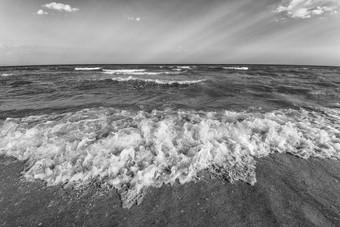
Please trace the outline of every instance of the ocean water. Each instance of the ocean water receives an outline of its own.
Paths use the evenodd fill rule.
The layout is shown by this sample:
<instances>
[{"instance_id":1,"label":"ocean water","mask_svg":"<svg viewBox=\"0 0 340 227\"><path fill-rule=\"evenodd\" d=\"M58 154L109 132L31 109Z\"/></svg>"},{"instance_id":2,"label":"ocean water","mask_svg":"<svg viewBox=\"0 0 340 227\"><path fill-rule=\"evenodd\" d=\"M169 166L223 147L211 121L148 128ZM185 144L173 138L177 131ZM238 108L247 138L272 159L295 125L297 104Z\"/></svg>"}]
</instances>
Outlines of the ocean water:
<instances>
[{"instance_id":1,"label":"ocean water","mask_svg":"<svg viewBox=\"0 0 340 227\"><path fill-rule=\"evenodd\" d=\"M222 180L235 181L239 180L252 185L256 183L256 160L274 153L288 153L303 158L327 158L340 159L340 67L253 65L56 65L42 66L0 67L0 154L14 157L28 164L22 175L29 181L42 180L48 185L61 185L65 187L82 188L94 183L100 186L118 190L125 208L141 202L149 187L160 187L164 184L184 183L199 180L199 172L206 171Z\"/></svg>"}]
</instances>

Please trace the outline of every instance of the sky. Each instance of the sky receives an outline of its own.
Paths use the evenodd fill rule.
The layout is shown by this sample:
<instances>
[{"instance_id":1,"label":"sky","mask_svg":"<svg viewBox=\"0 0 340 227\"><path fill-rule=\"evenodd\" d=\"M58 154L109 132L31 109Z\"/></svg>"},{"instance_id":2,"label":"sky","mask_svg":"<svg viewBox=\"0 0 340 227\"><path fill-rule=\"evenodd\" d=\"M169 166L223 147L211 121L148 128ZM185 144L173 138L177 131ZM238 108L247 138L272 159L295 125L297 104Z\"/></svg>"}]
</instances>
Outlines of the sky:
<instances>
[{"instance_id":1,"label":"sky","mask_svg":"<svg viewBox=\"0 0 340 227\"><path fill-rule=\"evenodd\" d=\"M49 0L0 0L0 65L82 64L215 64L292 64L315 65L340 65L340 0L57 0L56 2Z\"/></svg>"}]
</instances>

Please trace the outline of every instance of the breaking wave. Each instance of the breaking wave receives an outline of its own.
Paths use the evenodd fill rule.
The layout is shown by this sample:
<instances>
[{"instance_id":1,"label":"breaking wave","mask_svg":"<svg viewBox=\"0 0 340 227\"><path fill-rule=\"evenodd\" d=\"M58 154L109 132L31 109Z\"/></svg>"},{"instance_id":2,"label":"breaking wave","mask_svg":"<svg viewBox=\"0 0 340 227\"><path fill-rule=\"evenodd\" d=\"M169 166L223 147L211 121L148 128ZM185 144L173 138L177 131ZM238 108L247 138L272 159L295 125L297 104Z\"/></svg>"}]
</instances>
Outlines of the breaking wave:
<instances>
[{"instance_id":1,"label":"breaking wave","mask_svg":"<svg viewBox=\"0 0 340 227\"><path fill-rule=\"evenodd\" d=\"M84 110L72 113L33 116L22 118L9 118L1 123L0 154L14 157L28 162L29 166L23 174L27 180L43 180L49 185L61 184L67 187L83 187L94 182L100 185L117 189L121 196L123 207L127 208L142 201L143 196L149 187L160 187L164 184L173 184L177 181L182 184L196 180L199 172L205 170L218 177L231 181L241 180L252 185L256 183L255 158L261 158L273 153L288 153L304 158L314 157L321 158L340 158L340 111L332 109L323 109L318 111L296 110L281 110L265 113L231 112L175 111L171 110L146 112L142 111L137 112L108 108L84 109Z\"/></svg>"},{"instance_id":2,"label":"breaking wave","mask_svg":"<svg viewBox=\"0 0 340 227\"><path fill-rule=\"evenodd\" d=\"M180 74L180 72L176 72L160 71L155 72L145 71L145 69L128 69L112 70L104 69L103 72L105 74L111 74L129 75L152 75L169 74Z\"/></svg>"},{"instance_id":3,"label":"breaking wave","mask_svg":"<svg viewBox=\"0 0 340 227\"><path fill-rule=\"evenodd\" d=\"M15 74L8 73L4 73L0 76L4 77L13 76Z\"/></svg>"},{"instance_id":4,"label":"breaking wave","mask_svg":"<svg viewBox=\"0 0 340 227\"><path fill-rule=\"evenodd\" d=\"M103 69L103 72L106 74L131 74L145 72L145 69L119 69L113 70L107 69Z\"/></svg>"},{"instance_id":5,"label":"breaking wave","mask_svg":"<svg viewBox=\"0 0 340 227\"><path fill-rule=\"evenodd\" d=\"M182 80L184 81L176 80L169 80L151 79L138 78L130 76L128 77L116 77L111 79L114 81L122 82L133 81L138 81L148 83L152 83L162 85L174 85L172 84L186 85L200 83L205 81L207 80Z\"/></svg>"},{"instance_id":6,"label":"breaking wave","mask_svg":"<svg viewBox=\"0 0 340 227\"><path fill-rule=\"evenodd\" d=\"M190 67L192 66L176 66L176 68L181 69L189 69L196 68L194 66Z\"/></svg>"},{"instance_id":7,"label":"breaking wave","mask_svg":"<svg viewBox=\"0 0 340 227\"><path fill-rule=\"evenodd\" d=\"M224 69L233 70L247 70L250 68L246 67L223 67Z\"/></svg>"},{"instance_id":8,"label":"breaking wave","mask_svg":"<svg viewBox=\"0 0 340 227\"><path fill-rule=\"evenodd\" d=\"M78 71L90 71L101 70L101 67L93 67L91 68L87 67L81 68L83 67L76 67L75 70Z\"/></svg>"}]
</instances>

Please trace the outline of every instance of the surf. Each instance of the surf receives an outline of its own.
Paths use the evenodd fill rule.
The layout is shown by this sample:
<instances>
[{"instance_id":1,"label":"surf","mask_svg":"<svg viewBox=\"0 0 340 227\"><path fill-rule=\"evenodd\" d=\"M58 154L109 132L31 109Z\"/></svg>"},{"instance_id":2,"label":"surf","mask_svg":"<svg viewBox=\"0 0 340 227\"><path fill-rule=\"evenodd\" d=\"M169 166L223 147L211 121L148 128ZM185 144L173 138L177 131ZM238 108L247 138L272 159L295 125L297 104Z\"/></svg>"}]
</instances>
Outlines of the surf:
<instances>
[{"instance_id":1,"label":"surf","mask_svg":"<svg viewBox=\"0 0 340 227\"><path fill-rule=\"evenodd\" d=\"M254 185L256 181L256 158L262 158L274 153L288 153L306 159L310 157L340 159L340 111L326 108L315 110L289 110L283 109L265 113L257 112L242 112L226 111L212 112L188 110L173 110L133 111L102 107L61 114L38 115L21 118L9 118L1 122L0 130L0 154L13 157L28 163L28 167L23 174L28 181L42 180L49 186L62 184L66 187L82 188L94 182L103 187L114 188L120 193L124 208L128 208L141 202L148 188L177 183L183 184L197 180L200 172L205 171L217 177L231 182L241 181Z\"/></svg>"}]
</instances>

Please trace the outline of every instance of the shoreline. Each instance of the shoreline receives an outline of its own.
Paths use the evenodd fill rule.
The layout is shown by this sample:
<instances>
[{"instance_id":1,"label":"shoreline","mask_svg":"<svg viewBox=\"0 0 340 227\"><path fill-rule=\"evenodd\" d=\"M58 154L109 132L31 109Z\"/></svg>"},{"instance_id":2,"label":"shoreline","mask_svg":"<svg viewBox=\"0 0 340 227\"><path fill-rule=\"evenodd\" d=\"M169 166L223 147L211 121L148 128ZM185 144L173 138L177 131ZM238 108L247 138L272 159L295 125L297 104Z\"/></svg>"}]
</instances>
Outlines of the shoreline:
<instances>
[{"instance_id":1,"label":"shoreline","mask_svg":"<svg viewBox=\"0 0 340 227\"><path fill-rule=\"evenodd\" d=\"M25 164L8 157L0 156L0 225L5 226L151 226L205 226L209 225L220 226L333 226L340 225L340 168L339 161L327 159L323 160L312 158L306 160L287 154L274 154L265 158L257 159L256 171L257 181L254 186L241 182L232 183L210 178L209 174L203 173L203 180L182 185L176 184L174 186L164 185L160 188L149 188L141 204L132 206L129 210L121 208L121 202L116 190L103 189L93 185L81 190L64 189L60 186L46 187L42 181L28 182L21 177Z\"/></svg>"}]
</instances>

